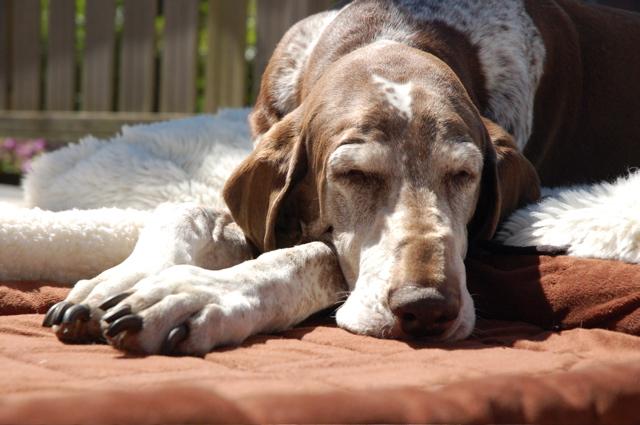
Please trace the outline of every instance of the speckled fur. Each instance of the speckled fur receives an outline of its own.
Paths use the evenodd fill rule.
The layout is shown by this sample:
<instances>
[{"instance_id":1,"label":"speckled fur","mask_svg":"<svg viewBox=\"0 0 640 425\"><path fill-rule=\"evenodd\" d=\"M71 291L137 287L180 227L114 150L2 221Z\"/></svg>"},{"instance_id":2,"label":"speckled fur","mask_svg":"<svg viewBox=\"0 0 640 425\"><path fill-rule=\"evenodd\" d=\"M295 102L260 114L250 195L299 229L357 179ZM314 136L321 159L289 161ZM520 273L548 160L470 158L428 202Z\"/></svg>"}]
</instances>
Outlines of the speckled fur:
<instances>
[{"instance_id":1,"label":"speckled fur","mask_svg":"<svg viewBox=\"0 0 640 425\"><path fill-rule=\"evenodd\" d=\"M456 0L443 2L438 0L394 0L399 8L408 10L417 19L429 22L440 21L468 36L471 43L478 48L479 59L486 79L486 88L489 95L489 109L484 113L515 136L518 146L522 150L528 140L532 130L535 93L543 73L545 50L541 35L530 17L526 13L524 2L520 0Z\"/></svg>"},{"instance_id":2,"label":"speckled fur","mask_svg":"<svg viewBox=\"0 0 640 425\"><path fill-rule=\"evenodd\" d=\"M343 286L341 275L336 272L337 264L331 251L324 243L315 242L290 248L267 253L255 260L246 261L233 267L222 270L209 270L189 265L177 265L139 281L132 288L135 293L120 303L131 306L133 312L141 316L145 325L141 331L136 333L120 333L109 342L116 347L131 352L158 353L165 337L176 325L185 324L189 327L189 336L177 346L177 352L201 356L218 346L239 344L249 336L257 333L283 330L305 319L312 312L327 308L338 301L338 295Z\"/></svg>"},{"instance_id":3,"label":"speckled fur","mask_svg":"<svg viewBox=\"0 0 640 425\"><path fill-rule=\"evenodd\" d=\"M289 30L290 38L285 45L280 59L283 64L274 75L273 92L276 105L279 110L289 112L296 108L296 95L302 72L310 55L324 30L337 15L338 11L328 11L306 18L295 25Z\"/></svg>"},{"instance_id":4,"label":"speckled fur","mask_svg":"<svg viewBox=\"0 0 640 425\"><path fill-rule=\"evenodd\" d=\"M543 73L545 54L545 48L540 34L532 20L527 14L522 0L456 0L444 2L437 0L393 0L399 14L393 16L372 42L379 40L391 40L410 45L417 30L402 17L407 13L420 22L441 22L466 35L471 43L478 48L479 59L484 73L488 97L488 109L482 112L513 134L520 150L524 148L532 132L535 93ZM336 16L338 12L328 12L307 18L292 29L292 36L285 54L292 59L288 61L288 67L282 67L274 84L278 108L283 114L294 110L300 76L314 47L324 30Z\"/></svg>"},{"instance_id":5,"label":"speckled fur","mask_svg":"<svg viewBox=\"0 0 640 425\"><path fill-rule=\"evenodd\" d=\"M189 328L189 336L177 349L180 353L202 355L220 345L237 344L255 333L285 329L303 320L314 312L328 307L337 302L344 283L334 254L323 242L316 242L267 253L251 261L251 251L240 229L230 219L228 212L209 209L193 204L163 204L149 217L132 254L122 263L91 279L78 282L65 301L86 306L91 310L91 320L53 326L60 339L82 341L98 339L108 326L102 319L104 313L98 306L111 297L129 290L131 294L112 309L127 305L145 321L142 331L134 333L123 332L108 340L115 347L126 351L150 354L159 352L164 338L175 327L185 323Z\"/></svg>"}]
</instances>

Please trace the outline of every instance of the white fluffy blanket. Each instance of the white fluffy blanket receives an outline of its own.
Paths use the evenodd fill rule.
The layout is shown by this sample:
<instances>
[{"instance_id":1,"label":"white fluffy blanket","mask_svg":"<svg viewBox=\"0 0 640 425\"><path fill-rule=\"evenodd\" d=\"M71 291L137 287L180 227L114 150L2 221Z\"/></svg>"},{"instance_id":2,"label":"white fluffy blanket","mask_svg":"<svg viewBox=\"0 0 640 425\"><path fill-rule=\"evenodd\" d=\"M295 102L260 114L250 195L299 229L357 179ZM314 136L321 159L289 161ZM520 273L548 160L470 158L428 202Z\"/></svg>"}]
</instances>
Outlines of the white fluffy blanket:
<instances>
[{"instance_id":1,"label":"white fluffy blanket","mask_svg":"<svg viewBox=\"0 0 640 425\"><path fill-rule=\"evenodd\" d=\"M249 109L225 110L214 116L207 115L146 125L124 126L120 135L108 140L100 140L90 137L39 158L23 184L27 209L0 203L0 280L47 280L67 283L94 276L124 260L132 251L140 230L152 210L163 202L197 202L212 206L222 206L221 189L228 175L252 148L247 121Z\"/></svg>"},{"instance_id":2,"label":"white fluffy blanket","mask_svg":"<svg viewBox=\"0 0 640 425\"><path fill-rule=\"evenodd\" d=\"M24 183L26 203L31 208L19 208L8 204L0 205L0 280L42 280L70 282L93 276L123 260L132 251L139 231L153 208L161 203L194 201L213 206L221 206L220 190L226 178L235 166L251 149L247 119L248 110L226 110L215 116L205 116L123 128L121 134L108 141L88 137L75 144L45 155L35 162ZM587 257L622 259L631 262L640 262L640 222L636 217L640 204L640 173L634 173L613 183L583 187L546 190L547 197L540 203L518 211L505 223L497 237L506 244L523 246L534 245L568 245L570 254Z\"/></svg>"},{"instance_id":3,"label":"white fluffy blanket","mask_svg":"<svg viewBox=\"0 0 640 425\"><path fill-rule=\"evenodd\" d=\"M569 255L591 258L614 259L632 263L640 263L640 171L635 170L611 183L605 182L599 184L552 188L543 188L541 201L516 211L501 227L495 239L507 245L522 246L540 245L567 246Z\"/></svg>"}]
</instances>

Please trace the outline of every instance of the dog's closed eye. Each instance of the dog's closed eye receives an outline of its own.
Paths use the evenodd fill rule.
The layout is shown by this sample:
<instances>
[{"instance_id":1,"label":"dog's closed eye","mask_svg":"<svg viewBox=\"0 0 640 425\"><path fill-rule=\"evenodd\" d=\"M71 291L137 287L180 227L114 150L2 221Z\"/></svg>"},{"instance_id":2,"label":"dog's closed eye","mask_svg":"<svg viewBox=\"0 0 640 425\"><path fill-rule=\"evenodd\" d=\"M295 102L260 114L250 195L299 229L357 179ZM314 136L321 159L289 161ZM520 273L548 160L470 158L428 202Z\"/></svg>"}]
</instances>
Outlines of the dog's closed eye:
<instances>
[{"instance_id":1,"label":"dog's closed eye","mask_svg":"<svg viewBox=\"0 0 640 425\"><path fill-rule=\"evenodd\" d=\"M463 169L452 172L448 174L447 179L451 189L456 190L461 190L465 189L471 185L476 179L476 174L466 169Z\"/></svg>"},{"instance_id":2,"label":"dog's closed eye","mask_svg":"<svg viewBox=\"0 0 640 425\"><path fill-rule=\"evenodd\" d=\"M378 174L357 169L351 169L335 174L335 177L341 182L355 185L360 186L369 186L374 185L378 186L382 184L384 180L382 176Z\"/></svg>"}]
</instances>

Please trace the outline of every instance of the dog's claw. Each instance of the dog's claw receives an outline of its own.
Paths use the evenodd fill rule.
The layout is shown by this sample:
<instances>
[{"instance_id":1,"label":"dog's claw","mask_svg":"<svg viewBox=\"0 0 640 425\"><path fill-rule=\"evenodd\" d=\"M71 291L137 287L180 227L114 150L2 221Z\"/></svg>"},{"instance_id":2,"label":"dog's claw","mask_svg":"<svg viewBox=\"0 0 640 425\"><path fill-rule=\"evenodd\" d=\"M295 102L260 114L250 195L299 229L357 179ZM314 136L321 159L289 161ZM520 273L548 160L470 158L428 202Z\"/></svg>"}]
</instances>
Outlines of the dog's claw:
<instances>
[{"instance_id":1,"label":"dog's claw","mask_svg":"<svg viewBox=\"0 0 640 425\"><path fill-rule=\"evenodd\" d=\"M118 304L123 300L131 295L131 292L124 292L111 297L104 301L98 308L104 310L104 311L108 310Z\"/></svg>"},{"instance_id":2,"label":"dog's claw","mask_svg":"<svg viewBox=\"0 0 640 425\"><path fill-rule=\"evenodd\" d=\"M178 344L186 339L189 333L189 329L187 325L183 324L171 330L162 345L161 353L166 355L170 355L174 354L175 349Z\"/></svg>"},{"instance_id":3,"label":"dog's claw","mask_svg":"<svg viewBox=\"0 0 640 425\"><path fill-rule=\"evenodd\" d=\"M131 314L131 306L127 305L123 305L118 308L114 310L110 311L103 316L102 320L110 324L114 322L123 317Z\"/></svg>"},{"instance_id":4,"label":"dog's claw","mask_svg":"<svg viewBox=\"0 0 640 425\"><path fill-rule=\"evenodd\" d=\"M72 306L73 304L66 301L61 301L50 308L46 314L42 324L43 327L49 327L60 324L61 321L64 316L66 310Z\"/></svg>"},{"instance_id":5,"label":"dog's claw","mask_svg":"<svg viewBox=\"0 0 640 425\"><path fill-rule=\"evenodd\" d=\"M85 322L90 319L90 310L87 306L78 304L80 305L74 305L66 310L62 319L62 323L73 323L79 320Z\"/></svg>"},{"instance_id":6,"label":"dog's claw","mask_svg":"<svg viewBox=\"0 0 640 425\"><path fill-rule=\"evenodd\" d=\"M119 318L112 323L111 323L106 332L106 337L113 337L122 332L125 331L137 332L141 330L143 325L143 318L137 315L130 314Z\"/></svg>"},{"instance_id":7,"label":"dog's claw","mask_svg":"<svg viewBox=\"0 0 640 425\"><path fill-rule=\"evenodd\" d=\"M52 324L53 320L52 320L57 308L59 307L61 303L57 303L50 307L45 316L42 323L43 328L44 327L51 327L53 323Z\"/></svg>"}]
</instances>

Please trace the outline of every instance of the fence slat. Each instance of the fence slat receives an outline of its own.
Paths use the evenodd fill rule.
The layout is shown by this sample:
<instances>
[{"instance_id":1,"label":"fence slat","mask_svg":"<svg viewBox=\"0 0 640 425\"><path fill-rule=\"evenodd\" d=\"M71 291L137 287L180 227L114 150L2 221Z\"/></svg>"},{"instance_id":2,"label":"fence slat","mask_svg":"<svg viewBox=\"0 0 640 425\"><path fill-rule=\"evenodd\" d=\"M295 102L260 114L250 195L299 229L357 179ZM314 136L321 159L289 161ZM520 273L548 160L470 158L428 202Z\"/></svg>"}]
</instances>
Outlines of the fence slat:
<instances>
[{"instance_id":1,"label":"fence slat","mask_svg":"<svg viewBox=\"0 0 640 425\"><path fill-rule=\"evenodd\" d=\"M85 21L85 39L84 60L82 76L82 104L81 109L88 111L108 111L113 109L114 83L115 11L115 0L86 0Z\"/></svg>"},{"instance_id":2,"label":"fence slat","mask_svg":"<svg viewBox=\"0 0 640 425\"><path fill-rule=\"evenodd\" d=\"M0 0L0 110L7 109L9 105L8 98L9 65L9 29L10 31L9 19L10 11L9 6L10 0Z\"/></svg>"},{"instance_id":3,"label":"fence slat","mask_svg":"<svg viewBox=\"0 0 640 425\"><path fill-rule=\"evenodd\" d=\"M196 95L196 72L198 25L198 0L164 0L164 6L165 26L161 73L160 110L164 112L191 112L195 111Z\"/></svg>"},{"instance_id":4,"label":"fence slat","mask_svg":"<svg viewBox=\"0 0 640 425\"><path fill-rule=\"evenodd\" d=\"M40 56L41 52L40 41L40 0L20 0L12 2L12 25L10 38L11 46L11 61L12 65L11 80L12 93L11 98L11 108L15 110L40 110Z\"/></svg>"},{"instance_id":5,"label":"fence slat","mask_svg":"<svg viewBox=\"0 0 640 425\"><path fill-rule=\"evenodd\" d=\"M75 0L50 0L49 9L47 70L46 105L46 110L72 110L74 105L74 91L75 39Z\"/></svg>"},{"instance_id":6,"label":"fence slat","mask_svg":"<svg viewBox=\"0 0 640 425\"><path fill-rule=\"evenodd\" d=\"M152 122L186 117L186 114L141 113L129 112L125 113L113 112L86 112L64 111L4 111L0 115L0 136L8 135L20 138L45 138L49 147L60 146L90 134L96 137L111 137L121 129L122 125L131 125L143 122Z\"/></svg>"},{"instance_id":7,"label":"fence slat","mask_svg":"<svg viewBox=\"0 0 640 425\"><path fill-rule=\"evenodd\" d=\"M120 69L119 111L152 111L154 98L155 63L154 65L155 35L154 20L157 14L157 0L124 0L124 20Z\"/></svg>"},{"instance_id":8,"label":"fence slat","mask_svg":"<svg viewBox=\"0 0 640 425\"><path fill-rule=\"evenodd\" d=\"M258 0L257 5L257 49L255 61L255 71L256 82L253 87L255 93L259 88L259 80L277 44L286 31L295 23L307 16L328 9L335 2L332 0Z\"/></svg>"},{"instance_id":9,"label":"fence slat","mask_svg":"<svg viewBox=\"0 0 640 425\"><path fill-rule=\"evenodd\" d=\"M244 106L246 95L246 80L247 76L245 59L246 35L247 0L240 0L233 2L226 0L209 0L209 12L207 18L208 48L206 68L205 111L214 112L219 106L230 107Z\"/></svg>"}]
</instances>

